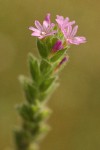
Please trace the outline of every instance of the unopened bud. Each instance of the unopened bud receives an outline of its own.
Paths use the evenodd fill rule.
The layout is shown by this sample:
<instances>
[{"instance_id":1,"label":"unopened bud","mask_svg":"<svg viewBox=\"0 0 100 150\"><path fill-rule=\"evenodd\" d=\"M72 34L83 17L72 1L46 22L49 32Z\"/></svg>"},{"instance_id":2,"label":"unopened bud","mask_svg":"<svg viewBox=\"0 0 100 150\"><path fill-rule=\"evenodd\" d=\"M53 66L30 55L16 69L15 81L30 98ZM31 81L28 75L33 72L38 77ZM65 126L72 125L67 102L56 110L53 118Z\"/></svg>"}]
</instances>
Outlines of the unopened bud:
<instances>
[{"instance_id":1,"label":"unopened bud","mask_svg":"<svg viewBox=\"0 0 100 150\"><path fill-rule=\"evenodd\" d=\"M54 52L58 52L56 51L63 49L63 45L61 40L58 40L53 47L52 51Z\"/></svg>"}]
</instances>

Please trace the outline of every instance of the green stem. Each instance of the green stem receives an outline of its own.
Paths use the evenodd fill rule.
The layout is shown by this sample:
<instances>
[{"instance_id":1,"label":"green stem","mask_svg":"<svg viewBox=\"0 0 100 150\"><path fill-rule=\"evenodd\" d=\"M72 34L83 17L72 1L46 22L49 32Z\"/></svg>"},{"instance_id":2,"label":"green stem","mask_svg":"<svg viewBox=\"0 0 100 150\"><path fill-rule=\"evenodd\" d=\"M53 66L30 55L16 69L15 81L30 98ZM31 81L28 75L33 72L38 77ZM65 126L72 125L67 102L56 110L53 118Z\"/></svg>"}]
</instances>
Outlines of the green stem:
<instances>
[{"instance_id":1,"label":"green stem","mask_svg":"<svg viewBox=\"0 0 100 150\"><path fill-rule=\"evenodd\" d=\"M22 119L22 124L21 128L19 128L15 129L14 134L16 146L16 150L36 150L39 142L40 142L41 138L46 134L49 129L49 128L46 122L51 112L46 106L46 102L52 93L56 88L58 86L57 79L57 72L56 74L57 67L60 62L66 53L66 50L58 51L54 56L50 57L47 56L49 55L44 55L44 54L43 50L48 51L47 49L47 45L43 43L40 42L42 41L37 41L38 47L41 57L41 58L42 59L38 60L30 54L29 53L29 58L28 60L29 64L29 68L31 77L29 78L27 78L23 76L20 77L20 81L23 87L26 98L26 102L24 104L20 105L19 105L17 109ZM41 49L42 47L42 51L41 53Z\"/></svg>"}]
</instances>

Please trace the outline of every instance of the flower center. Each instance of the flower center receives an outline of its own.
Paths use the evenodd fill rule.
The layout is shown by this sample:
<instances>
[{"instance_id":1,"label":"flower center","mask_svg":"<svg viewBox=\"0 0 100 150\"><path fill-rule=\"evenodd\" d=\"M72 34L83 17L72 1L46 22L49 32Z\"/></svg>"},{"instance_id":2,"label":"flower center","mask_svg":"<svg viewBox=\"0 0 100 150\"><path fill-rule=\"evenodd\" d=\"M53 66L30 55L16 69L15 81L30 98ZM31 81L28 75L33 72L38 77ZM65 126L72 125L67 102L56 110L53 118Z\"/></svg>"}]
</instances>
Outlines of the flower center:
<instances>
[{"instance_id":1,"label":"flower center","mask_svg":"<svg viewBox=\"0 0 100 150\"><path fill-rule=\"evenodd\" d=\"M42 32L42 35L46 35L46 33L44 32Z\"/></svg>"}]
</instances>

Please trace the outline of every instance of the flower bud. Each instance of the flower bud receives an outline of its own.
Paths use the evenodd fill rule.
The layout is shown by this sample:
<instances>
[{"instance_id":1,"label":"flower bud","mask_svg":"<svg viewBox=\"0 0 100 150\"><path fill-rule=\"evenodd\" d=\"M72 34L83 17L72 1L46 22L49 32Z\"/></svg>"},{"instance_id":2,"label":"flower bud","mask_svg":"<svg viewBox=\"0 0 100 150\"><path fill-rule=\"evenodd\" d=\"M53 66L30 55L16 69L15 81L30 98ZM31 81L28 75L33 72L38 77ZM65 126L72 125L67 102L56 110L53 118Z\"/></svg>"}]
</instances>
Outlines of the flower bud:
<instances>
[{"instance_id":1,"label":"flower bud","mask_svg":"<svg viewBox=\"0 0 100 150\"><path fill-rule=\"evenodd\" d=\"M58 72L59 68L60 70L61 68L64 64L66 64L67 61L68 63L69 57L68 55L64 57L57 66L55 70L55 72Z\"/></svg>"},{"instance_id":2,"label":"flower bud","mask_svg":"<svg viewBox=\"0 0 100 150\"><path fill-rule=\"evenodd\" d=\"M64 63L68 61L69 57L67 56L63 58L59 64L59 66L63 65Z\"/></svg>"},{"instance_id":3,"label":"flower bud","mask_svg":"<svg viewBox=\"0 0 100 150\"><path fill-rule=\"evenodd\" d=\"M54 52L58 52L56 51L63 49L63 45L61 40L58 40L53 47L52 51Z\"/></svg>"}]
</instances>

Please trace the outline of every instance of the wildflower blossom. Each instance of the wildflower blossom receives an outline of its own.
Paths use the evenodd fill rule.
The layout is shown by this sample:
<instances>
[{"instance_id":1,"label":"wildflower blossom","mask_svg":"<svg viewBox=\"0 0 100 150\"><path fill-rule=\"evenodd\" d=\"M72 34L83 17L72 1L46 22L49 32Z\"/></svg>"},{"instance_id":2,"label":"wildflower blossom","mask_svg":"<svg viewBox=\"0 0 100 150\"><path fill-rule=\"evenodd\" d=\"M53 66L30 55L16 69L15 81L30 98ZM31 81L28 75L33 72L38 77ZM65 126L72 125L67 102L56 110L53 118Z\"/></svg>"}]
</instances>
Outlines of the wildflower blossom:
<instances>
[{"instance_id":1,"label":"wildflower blossom","mask_svg":"<svg viewBox=\"0 0 100 150\"><path fill-rule=\"evenodd\" d=\"M50 18L50 14L47 14L47 15L44 21L43 20L43 25L41 25L39 21L36 20L35 23L36 28L32 27L30 27L28 28L34 32L30 35L38 37L40 39L44 38L44 37L52 35L56 33L58 31L53 30L53 29L55 25L54 23L51 23Z\"/></svg>"},{"instance_id":2,"label":"wildflower blossom","mask_svg":"<svg viewBox=\"0 0 100 150\"><path fill-rule=\"evenodd\" d=\"M54 52L58 52L56 51L63 49L63 45L61 40L58 40L53 47L52 51Z\"/></svg>"},{"instance_id":3,"label":"wildflower blossom","mask_svg":"<svg viewBox=\"0 0 100 150\"><path fill-rule=\"evenodd\" d=\"M78 26L77 25L73 28L72 29L72 25L75 24L75 21L72 21L70 22L68 17L65 18L62 16L57 15L56 22L58 23L58 27L62 30L61 31L63 34L68 45L73 44L78 45L82 43L85 43L86 42L86 38L84 37L75 36L77 32Z\"/></svg>"},{"instance_id":4,"label":"wildflower blossom","mask_svg":"<svg viewBox=\"0 0 100 150\"><path fill-rule=\"evenodd\" d=\"M73 44L78 45L82 43L85 43L86 42L86 38L84 37L79 36L75 36L77 32L78 28L77 24L73 29L71 25L70 25L65 29L64 30L63 34L64 32L64 36L68 45Z\"/></svg>"}]
</instances>

